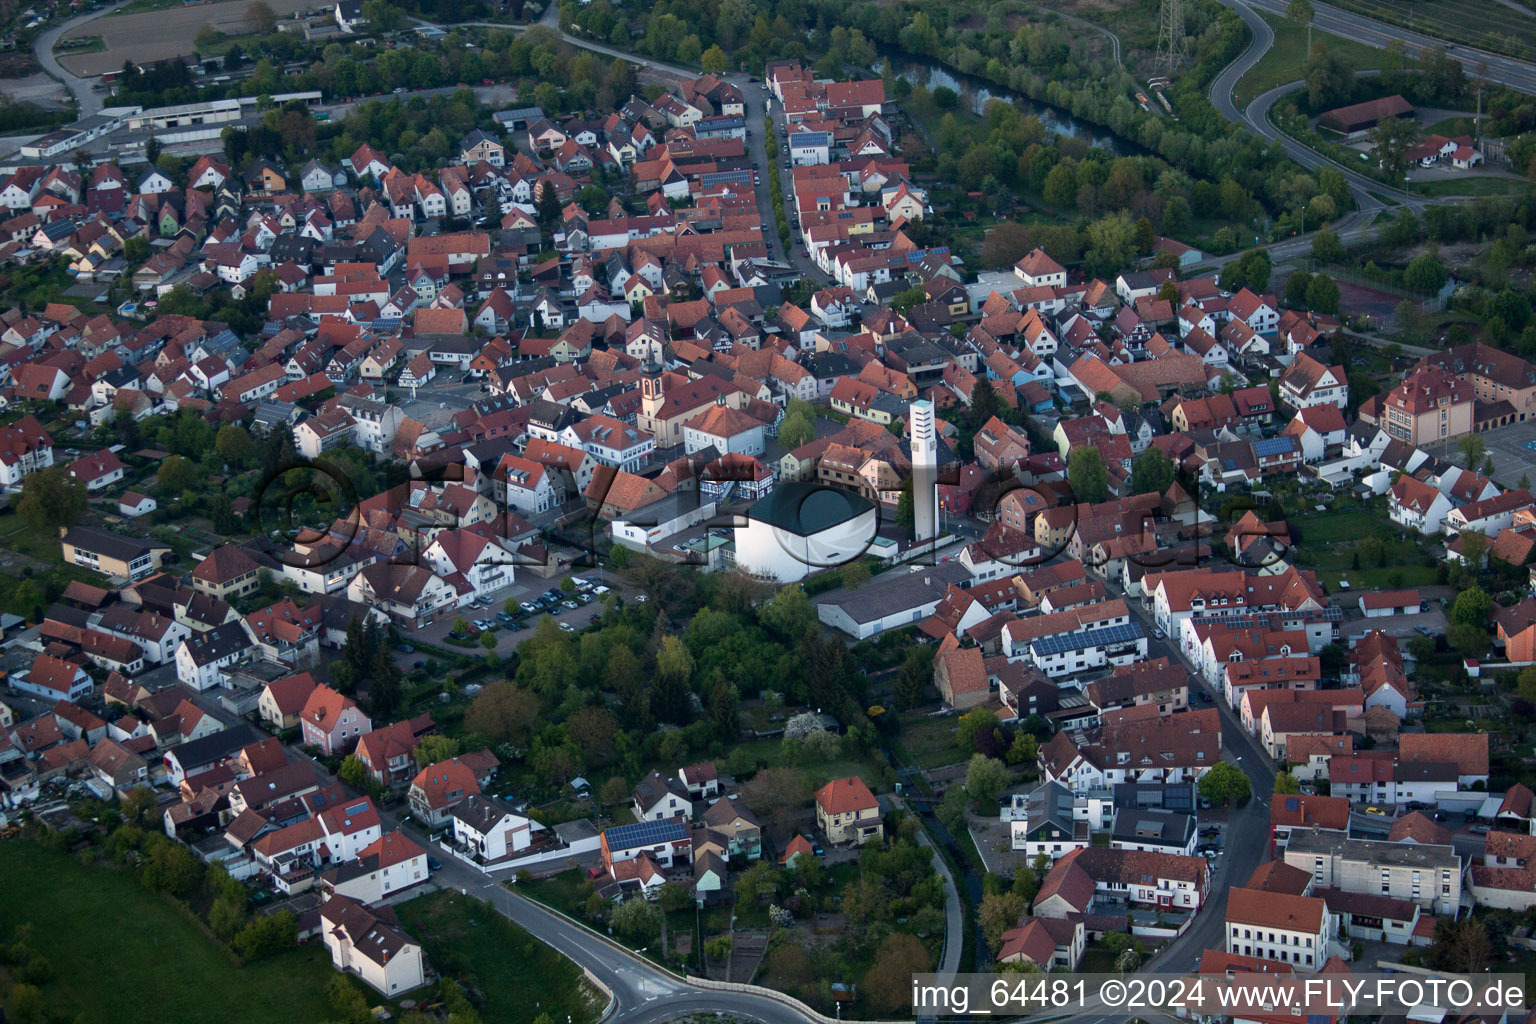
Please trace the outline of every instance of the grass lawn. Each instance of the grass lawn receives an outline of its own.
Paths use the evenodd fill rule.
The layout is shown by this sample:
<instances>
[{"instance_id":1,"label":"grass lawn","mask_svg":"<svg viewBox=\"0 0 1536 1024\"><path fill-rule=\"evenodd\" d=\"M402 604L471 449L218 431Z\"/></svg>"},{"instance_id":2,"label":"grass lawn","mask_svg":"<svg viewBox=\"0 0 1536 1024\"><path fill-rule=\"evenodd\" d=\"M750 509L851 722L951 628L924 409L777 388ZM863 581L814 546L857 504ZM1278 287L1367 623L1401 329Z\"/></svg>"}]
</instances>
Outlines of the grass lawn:
<instances>
[{"instance_id":1,"label":"grass lawn","mask_svg":"<svg viewBox=\"0 0 1536 1024\"><path fill-rule=\"evenodd\" d=\"M875 792L881 787L881 774L873 761L845 757L815 764L802 765L807 778L813 787L817 787L833 779L857 775ZM762 768L776 768L794 764L786 757L782 739L776 738L747 741L734 748L732 757L738 759L745 758Z\"/></svg>"},{"instance_id":2,"label":"grass lawn","mask_svg":"<svg viewBox=\"0 0 1536 1024\"><path fill-rule=\"evenodd\" d=\"M1503 177L1469 176L1415 183L1412 190L1417 194L1435 196L1483 196L1520 194L1530 187L1530 182Z\"/></svg>"},{"instance_id":3,"label":"grass lawn","mask_svg":"<svg viewBox=\"0 0 1536 1024\"><path fill-rule=\"evenodd\" d=\"M1368 536L1377 536L1384 540L1394 539L1397 535L1383 511L1362 510L1332 511L1312 516L1290 518L1291 525L1299 532L1298 548L1303 548L1308 545L1360 540Z\"/></svg>"},{"instance_id":4,"label":"grass lawn","mask_svg":"<svg viewBox=\"0 0 1536 1024\"><path fill-rule=\"evenodd\" d=\"M933 769L968 760L969 754L961 749L956 740L957 716L930 717L921 713L903 717L901 740L913 763L924 769Z\"/></svg>"},{"instance_id":5,"label":"grass lawn","mask_svg":"<svg viewBox=\"0 0 1536 1024\"><path fill-rule=\"evenodd\" d=\"M585 898L580 895L583 879L582 873L577 870L567 870L554 875L516 884L517 890L530 898L561 911L578 920L583 920L582 906Z\"/></svg>"},{"instance_id":6,"label":"grass lawn","mask_svg":"<svg viewBox=\"0 0 1536 1024\"><path fill-rule=\"evenodd\" d=\"M1356 570L1317 570L1317 578L1329 592L1337 595L1349 593L1339 589L1340 580L1349 580L1352 590L1391 588L1413 588L1431 586L1436 583L1436 568L1413 564L1371 568Z\"/></svg>"},{"instance_id":7,"label":"grass lawn","mask_svg":"<svg viewBox=\"0 0 1536 1024\"><path fill-rule=\"evenodd\" d=\"M444 974L483 994L482 1016L489 1021L528 1022L542 1012L559 1021L569 1015L573 1022L591 1022L601 1011L605 1001L571 962L483 902L448 892L435 892L395 906L404 926L422 942L428 957Z\"/></svg>"},{"instance_id":8,"label":"grass lawn","mask_svg":"<svg viewBox=\"0 0 1536 1024\"><path fill-rule=\"evenodd\" d=\"M1270 50L1237 84L1235 97L1240 110L1261 94L1275 87L1299 80L1307 57L1307 29L1296 25L1282 17L1265 14L1264 18L1274 30L1274 43ZM1314 27L1312 34L1313 43L1322 42L1330 52L1339 55L1354 70L1380 69L1381 51L1358 42L1322 32Z\"/></svg>"},{"instance_id":9,"label":"grass lawn","mask_svg":"<svg viewBox=\"0 0 1536 1024\"><path fill-rule=\"evenodd\" d=\"M53 978L42 987L50 1016L92 1024L145 1019L147 1010L158 1024L241 1024L252 1021L319 1022L328 1015L325 987L334 974L322 945L318 942L274 958L238 968L216 945L171 906L123 872L106 866L89 866L21 839L0 842L0 877L5 878L5 898L0 900L0 934L6 942L21 923L33 924L32 945L51 964Z\"/></svg>"}]
</instances>

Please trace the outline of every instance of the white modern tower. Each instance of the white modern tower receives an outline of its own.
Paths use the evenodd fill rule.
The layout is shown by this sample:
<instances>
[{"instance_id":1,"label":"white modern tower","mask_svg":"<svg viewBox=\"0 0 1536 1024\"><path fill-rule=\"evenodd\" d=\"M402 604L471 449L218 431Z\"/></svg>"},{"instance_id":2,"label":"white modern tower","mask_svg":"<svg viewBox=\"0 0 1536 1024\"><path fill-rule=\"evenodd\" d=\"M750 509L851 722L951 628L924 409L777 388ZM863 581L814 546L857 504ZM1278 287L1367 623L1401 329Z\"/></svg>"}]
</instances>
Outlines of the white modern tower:
<instances>
[{"instance_id":1,"label":"white modern tower","mask_svg":"<svg viewBox=\"0 0 1536 1024\"><path fill-rule=\"evenodd\" d=\"M937 466L938 457L934 406L931 401L919 400L910 403L908 423L911 454L915 540L920 544L936 538L938 521Z\"/></svg>"}]
</instances>

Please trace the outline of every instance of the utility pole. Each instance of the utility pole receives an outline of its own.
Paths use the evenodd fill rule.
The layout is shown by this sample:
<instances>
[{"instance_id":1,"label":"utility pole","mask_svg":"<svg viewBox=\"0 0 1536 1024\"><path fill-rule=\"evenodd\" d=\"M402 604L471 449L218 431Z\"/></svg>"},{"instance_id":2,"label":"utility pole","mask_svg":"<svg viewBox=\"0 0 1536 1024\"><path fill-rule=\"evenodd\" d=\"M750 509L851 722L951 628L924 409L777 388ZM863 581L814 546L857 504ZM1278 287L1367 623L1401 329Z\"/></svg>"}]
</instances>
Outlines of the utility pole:
<instances>
[{"instance_id":1,"label":"utility pole","mask_svg":"<svg viewBox=\"0 0 1536 1024\"><path fill-rule=\"evenodd\" d=\"M1171 75L1187 62L1188 52L1182 13L1182 0L1160 0L1160 30L1154 66L1155 72Z\"/></svg>"}]
</instances>

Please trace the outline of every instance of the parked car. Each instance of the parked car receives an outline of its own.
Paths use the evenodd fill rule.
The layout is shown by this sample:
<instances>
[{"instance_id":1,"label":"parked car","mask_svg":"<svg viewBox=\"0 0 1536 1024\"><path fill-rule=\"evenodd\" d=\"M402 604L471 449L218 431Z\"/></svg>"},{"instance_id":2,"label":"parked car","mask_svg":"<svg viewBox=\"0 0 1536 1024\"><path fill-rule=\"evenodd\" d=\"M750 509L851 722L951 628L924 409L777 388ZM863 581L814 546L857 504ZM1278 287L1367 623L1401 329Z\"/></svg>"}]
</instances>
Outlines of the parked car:
<instances>
[{"instance_id":1,"label":"parked car","mask_svg":"<svg viewBox=\"0 0 1536 1024\"><path fill-rule=\"evenodd\" d=\"M591 581L581 577L573 577L570 578L572 584L580 590L584 590L588 589L592 586Z\"/></svg>"},{"instance_id":2,"label":"parked car","mask_svg":"<svg viewBox=\"0 0 1536 1024\"><path fill-rule=\"evenodd\" d=\"M609 587L599 585L593 589L592 593L597 596L601 597L611 592Z\"/></svg>"},{"instance_id":3,"label":"parked car","mask_svg":"<svg viewBox=\"0 0 1536 1024\"><path fill-rule=\"evenodd\" d=\"M514 632L521 631L524 627L522 623L514 620L507 627L510 632Z\"/></svg>"},{"instance_id":4,"label":"parked car","mask_svg":"<svg viewBox=\"0 0 1536 1024\"><path fill-rule=\"evenodd\" d=\"M568 610L577 610L579 606L574 600L565 600L561 602L561 607L562 607Z\"/></svg>"},{"instance_id":5,"label":"parked car","mask_svg":"<svg viewBox=\"0 0 1536 1024\"><path fill-rule=\"evenodd\" d=\"M524 601L519 604L523 612L530 614L536 613L539 609L538 605L530 601Z\"/></svg>"},{"instance_id":6,"label":"parked car","mask_svg":"<svg viewBox=\"0 0 1536 1024\"><path fill-rule=\"evenodd\" d=\"M514 616L505 611L501 611L496 614L497 619L504 623L510 623L514 621Z\"/></svg>"},{"instance_id":7,"label":"parked car","mask_svg":"<svg viewBox=\"0 0 1536 1024\"><path fill-rule=\"evenodd\" d=\"M1468 827L1468 831L1475 834L1486 834L1491 830L1491 826L1480 823L1471 825Z\"/></svg>"},{"instance_id":8,"label":"parked car","mask_svg":"<svg viewBox=\"0 0 1536 1024\"><path fill-rule=\"evenodd\" d=\"M1387 811L1379 807L1373 806L1368 806L1364 808L1364 812L1369 815L1380 816L1384 817L1389 816Z\"/></svg>"},{"instance_id":9,"label":"parked car","mask_svg":"<svg viewBox=\"0 0 1536 1024\"><path fill-rule=\"evenodd\" d=\"M581 605L589 604L594 600L594 596L589 593L581 593L576 599Z\"/></svg>"},{"instance_id":10,"label":"parked car","mask_svg":"<svg viewBox=\"0 0 1536 1024\"><path fill-rule=\"evenodd\" d=\"M399 644L396 649L398 652L406 654L411 654L415 653L415 648L409 644Z\"/></svg>"},{"instance_id":11,"label":"parked car","mask_svg":"<svg viewBox=\"0 0 1536 1024\"><path fill-rule=\"evenodd\" d=\"M572 633L576 631L574 626L567 622L560 622L559 627L563 632Z\"/></svg>"}]
</instances>

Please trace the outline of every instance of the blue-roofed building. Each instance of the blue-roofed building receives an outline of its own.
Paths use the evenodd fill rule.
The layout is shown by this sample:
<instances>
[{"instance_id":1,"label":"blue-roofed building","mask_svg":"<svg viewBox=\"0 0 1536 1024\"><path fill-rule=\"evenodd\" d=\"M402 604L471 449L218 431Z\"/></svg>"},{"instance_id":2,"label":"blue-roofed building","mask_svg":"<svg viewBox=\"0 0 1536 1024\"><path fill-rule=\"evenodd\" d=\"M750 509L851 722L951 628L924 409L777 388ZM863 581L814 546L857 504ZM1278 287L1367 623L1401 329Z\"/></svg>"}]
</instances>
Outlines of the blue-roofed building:
<instances>
[{"instance_id":1,"label":"blue-roofed building","mask_svg":"<svg viewBox=\"0 0 1536 1024\"><path fill-rule=\"evenodd\" d=\"M611 828L604 831L601 838L601 849L604 866L612 873L613 864L630 860L647 853L659 868L665 869L691 863L692 833L686 821L679 816L669 820L644 822Z\"/></svg>"}]
</instances>

